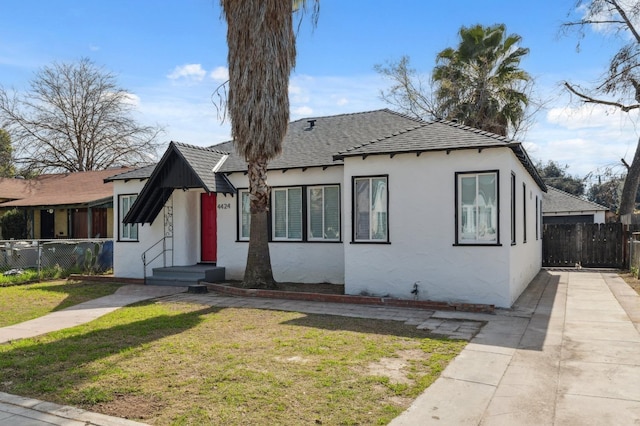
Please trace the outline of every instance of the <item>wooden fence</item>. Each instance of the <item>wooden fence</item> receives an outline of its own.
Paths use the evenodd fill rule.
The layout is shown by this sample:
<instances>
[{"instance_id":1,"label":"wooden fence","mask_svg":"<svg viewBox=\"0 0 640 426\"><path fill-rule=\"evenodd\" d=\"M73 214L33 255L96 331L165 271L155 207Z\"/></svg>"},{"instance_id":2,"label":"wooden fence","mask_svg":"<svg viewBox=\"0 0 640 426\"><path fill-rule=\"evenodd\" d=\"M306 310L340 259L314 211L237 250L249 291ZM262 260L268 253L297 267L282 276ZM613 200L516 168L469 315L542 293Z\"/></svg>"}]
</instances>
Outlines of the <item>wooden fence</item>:
<instances>
[{"instance_id":1,"label":"wooden fence","mask_svg":"<svg viewBox=\"0 0 640 426\"><path fill-rule=\"evenodd\" d=\"M545 224L543 228L543 267L575 267L578 263L583 267L599 267L628 269L629 243L632 233L640 229L640 225L626 225L619 223L596 224L581 223L577 224Z\"/></svg>"}]
</instances>

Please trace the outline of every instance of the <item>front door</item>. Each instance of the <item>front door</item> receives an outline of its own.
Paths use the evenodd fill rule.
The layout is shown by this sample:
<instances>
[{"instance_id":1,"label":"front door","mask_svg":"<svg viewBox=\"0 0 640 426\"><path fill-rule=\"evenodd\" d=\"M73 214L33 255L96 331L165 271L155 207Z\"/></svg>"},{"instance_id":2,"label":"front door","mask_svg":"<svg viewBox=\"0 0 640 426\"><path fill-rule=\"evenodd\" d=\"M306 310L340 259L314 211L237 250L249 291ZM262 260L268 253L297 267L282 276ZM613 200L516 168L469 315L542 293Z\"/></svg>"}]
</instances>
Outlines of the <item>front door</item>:
<instances>
[{"instance_id":1,"label":"front door","mask_svg":"<svg viewBox=\"0 0 640 426\"><path fill-rule=\"evenodd\" d=\"M51 208L51 211L47 210L40 210L40 238L45 239L51 239L55 237L55 227L54 212Z\"/></svg>"},{"instance_id":2,"label":"front door","mask_svg":"<svg viewBox=\"0 0 640 426\"><path fill-rule=\"evenodd\" d=\"M201 262L215 262L217 257L217 240L216 193L201 193Z\"/></svg>"}]
</instances>

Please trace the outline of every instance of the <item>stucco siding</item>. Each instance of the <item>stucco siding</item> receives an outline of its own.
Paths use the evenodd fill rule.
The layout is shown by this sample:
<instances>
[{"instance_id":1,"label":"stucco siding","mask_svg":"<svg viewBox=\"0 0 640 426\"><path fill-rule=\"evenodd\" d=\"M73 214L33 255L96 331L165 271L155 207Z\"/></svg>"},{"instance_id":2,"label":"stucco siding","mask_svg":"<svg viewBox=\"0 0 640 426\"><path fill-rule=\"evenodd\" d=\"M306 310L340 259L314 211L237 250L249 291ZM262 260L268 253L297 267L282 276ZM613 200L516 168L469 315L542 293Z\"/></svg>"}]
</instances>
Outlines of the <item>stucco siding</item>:
<instances>
[{"instance_id":1,"label":"stucco siding","mask_svg":"<svg viewBox=\"0 0 640 426\"><path fill-rule=\"evenodd\" d=\"M344 250L342 242L270 242L269 247L275 281L314 283L326 282L336 284L344 284ZM243 278L249 242L237 240L238 232L238 197L218 195L218 265L225 267L227 279L239 280ZM340 184L342 192L342 167L330 167L324 170L320 168L310 168L303 172L301 169L283 171L270 171L268 175L268 183L273 187L308 185ZM248 188L247 176L242 173L233 173L227 177L236 188ZM342 217L342 228L344 231L344 217Z\"/></svg>"},{"instance_id":2,"label":"stucco siding","mask_svg":"<svg viewBox=\"0 0 640 426\"><path fill-rule=\"evenodd\" d=\"M511 170L516 176L516 242L510 249L510 271L509 302L507 306L512 305L540 270L542 266L542 227L540 209L540 203L543 193L519 161L513 158L511 162ZM523 196L526 196L526 225L524 221L525 216L523 212L524 208ZM508 179L505 183L506 188L510 188L510 182ZM524 236L523 227L526 226L526 243ZM526 184L526 194L523 194L523 184ZM510 231L508 227L506 230L510 237ZM510 204L505 207L510 211ZM539 205L536 210L536 199Z\"/></svg>"},{"instance_id":3,"label":"stucco siding","mask_svg":"<svg viewBox=\"0 0 640 426\"><path fill-rule=\"evenodd\" d=\"M351 176L388 175L389 197L389 228L390 244L345 243L345 291L350 294L388 295L392 297L411 298L414 283L418 283L418 298L454 302L488 303L506 307L512 303L510 224L510 176L512 161L518 162L509 148L494 149L439 152L390 156L377 156L346 158L345 163L345 189L343 193L345 234L350 240L352 223ZM475 246L455 245L455 173L488 171L499 170L499 218L500 246ZM522 275L531 275L528 271Z\"/></svg>"}]
</instances>

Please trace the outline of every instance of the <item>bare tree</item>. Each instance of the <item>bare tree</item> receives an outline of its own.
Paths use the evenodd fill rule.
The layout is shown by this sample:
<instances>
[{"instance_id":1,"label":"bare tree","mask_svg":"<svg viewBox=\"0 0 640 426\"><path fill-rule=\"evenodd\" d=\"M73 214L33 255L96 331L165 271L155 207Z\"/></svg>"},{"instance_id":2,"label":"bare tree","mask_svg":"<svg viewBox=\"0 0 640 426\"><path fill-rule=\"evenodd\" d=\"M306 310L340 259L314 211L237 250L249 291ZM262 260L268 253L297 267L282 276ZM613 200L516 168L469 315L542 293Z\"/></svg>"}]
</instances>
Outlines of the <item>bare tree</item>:
<instances>
[{"instance_id":1,"label":"bare tree","mask_svg":"<svg viewBox=\"0 0 640 426\"><path fill-rule=\"evenodd\" d=\"M636 0L623 1L617 0L576 0L575 9L583 13L581 18L563 24L563 30L577 30L579 36L583 37L587 30L599 27L606 30L606 33L618 41L622 45L611 59L607 70L593 87L583 87L574 83L564 82L565 88L582 102L588 104L595 104L614 107L626 113L640 108L640 35L638 26L640 15L640 1ZM640 139L630 166L623 159L623 164L628 168L622 191L619 210L621 217L632 214L635 209L635 200L640 182Z\"/></svg>"},{"instance_id":2,"label":"bare tree","mask_svg":"<svg viewBox=\"0 0 640 426\"><path fill-rule=\"evenodd\" d=\"M158 147L156 140L162 129L157 127L139 125L131 116L134 108L131 95L116 84L115 76L86 59L82 59L76 63L55 63L40 70L31 82L30 89L25 94L10 93L0 86L0 124L11 135L15 150L14 159L17 165L26 170L63 170L72 172L104 169L114 166L148 163L152 160Z\"/></svg>"}]
</instances>

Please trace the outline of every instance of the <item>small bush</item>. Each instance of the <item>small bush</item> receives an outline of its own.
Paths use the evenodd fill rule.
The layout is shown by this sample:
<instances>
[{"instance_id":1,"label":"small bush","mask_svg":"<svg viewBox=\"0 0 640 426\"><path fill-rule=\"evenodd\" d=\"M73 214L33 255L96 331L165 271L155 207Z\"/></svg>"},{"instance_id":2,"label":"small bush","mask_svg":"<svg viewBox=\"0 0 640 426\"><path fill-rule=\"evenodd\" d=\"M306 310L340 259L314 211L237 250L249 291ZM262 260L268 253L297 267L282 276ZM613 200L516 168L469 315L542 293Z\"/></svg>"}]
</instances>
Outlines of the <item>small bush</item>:
<instances>
[{"instance_id":1,"label":"small bush","mask_svg":"<svg viewBox=\"0 0 640 426\"><path fill-rule=\"evenodd\" d=\"M13 209L4 213L0 219L0 226L2 233L2 239L27 239L27 221L24 212L17 209Z\"/></svg>"}]
</instances>

